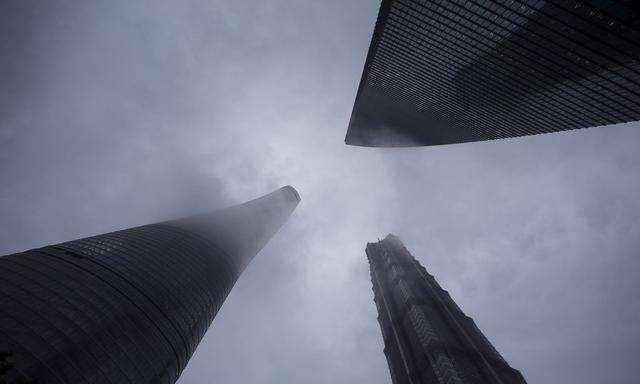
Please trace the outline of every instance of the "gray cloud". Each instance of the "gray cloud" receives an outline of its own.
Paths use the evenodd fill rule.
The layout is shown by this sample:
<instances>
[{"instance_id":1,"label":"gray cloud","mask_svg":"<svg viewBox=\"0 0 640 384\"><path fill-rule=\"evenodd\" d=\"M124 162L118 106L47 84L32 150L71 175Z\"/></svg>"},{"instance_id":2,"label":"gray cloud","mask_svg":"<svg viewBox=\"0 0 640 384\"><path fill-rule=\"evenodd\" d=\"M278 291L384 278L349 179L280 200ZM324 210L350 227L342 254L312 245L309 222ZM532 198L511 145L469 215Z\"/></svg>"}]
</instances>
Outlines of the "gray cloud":
<instances>
[{"instance_id":1,"label":"gray cloud","mask_svg":"<svg viewBox=\"0 0 640 384\"><path fill-rule=\"evenodd\" d=\"M389 383L364 252L365 243L392 232L397 233L510 361L531 382L627 383L635 377L632 360L640 354L638 260L640 156L636 148L640 132L635 124L493 142L401 150L348 147L342 143L378 7L378 1L257 2L117 0L109 1L4 1L0 7L0 249L6 253L244 201L285 184L295 185L303 199L290 221L245 271L181 378L181 383L322 383Z\"/></svg>"}]
</instances>

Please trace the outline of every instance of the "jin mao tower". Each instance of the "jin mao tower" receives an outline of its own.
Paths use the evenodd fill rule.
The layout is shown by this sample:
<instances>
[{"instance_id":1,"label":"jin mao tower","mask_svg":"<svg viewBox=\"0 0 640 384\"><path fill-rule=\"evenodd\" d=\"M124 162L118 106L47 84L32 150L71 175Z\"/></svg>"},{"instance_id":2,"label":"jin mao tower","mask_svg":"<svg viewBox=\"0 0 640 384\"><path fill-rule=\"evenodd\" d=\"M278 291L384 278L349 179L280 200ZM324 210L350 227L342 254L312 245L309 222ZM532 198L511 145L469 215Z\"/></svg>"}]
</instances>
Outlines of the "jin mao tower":
<instances>
[{"instance_id":1,"label":"jin mao tower","mask_svg":"<svg viewBox=\"0 0 640 384\"><path fill-rule=\"evenodd\" d=\"M519 371L511 368L478 328L473 320L464 314L449 295L407 250L396 236L390 235L380 242L367 244L366 251L369 263L379 321L384 341L384 350L394 384L522 384L526 383Z\"/></svg>"}]
</instances>

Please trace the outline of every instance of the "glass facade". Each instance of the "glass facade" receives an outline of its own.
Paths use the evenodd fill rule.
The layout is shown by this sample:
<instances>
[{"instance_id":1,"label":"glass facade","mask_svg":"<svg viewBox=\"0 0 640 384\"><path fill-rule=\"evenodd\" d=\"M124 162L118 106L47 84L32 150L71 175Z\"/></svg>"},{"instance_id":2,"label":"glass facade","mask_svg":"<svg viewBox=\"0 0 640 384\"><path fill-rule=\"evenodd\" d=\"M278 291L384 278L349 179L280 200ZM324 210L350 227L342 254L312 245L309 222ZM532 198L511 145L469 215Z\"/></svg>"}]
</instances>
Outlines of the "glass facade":
<instances>
[{"instance_id":1,"label":"glass facade","mask_svg":"<svg viewBox=\"0 0 640 384\"><path fill-rule=\"evenodd\" d=\"M172 383L176 381L245 266L286 220L298 203L299 197L293 187L285 187L275 192L244 204L199 217L142 226L0 257L0 383Z\"/></svg>"},{"instance_id":2,"label":"glass facade","mask_svg":"<svg viewBox=\"0 0 640 384\"><path fill-rule=\"evenodd\" d=\"M366 253L369 261L375 301L384 342L384 350L389 366L393 384L522 384L526 382L520 372L510 367L477 327L471 318L465 315L448 294L405 248L397 237L390 235L380 242L367 244Z\"/></svg>"},{"instance_id":3,"label":"glass facade","mask_svg":"<svg viewBox=\"0 0 640 384\"><path fill-rule=\"evenodd\" d=\"M346 144L369 146L413 146L446 144L496 139L613 124L640 120L640 8L634 1L504 0L383 0L357 95L346 138Z\"/></svg>"}]
</instances>

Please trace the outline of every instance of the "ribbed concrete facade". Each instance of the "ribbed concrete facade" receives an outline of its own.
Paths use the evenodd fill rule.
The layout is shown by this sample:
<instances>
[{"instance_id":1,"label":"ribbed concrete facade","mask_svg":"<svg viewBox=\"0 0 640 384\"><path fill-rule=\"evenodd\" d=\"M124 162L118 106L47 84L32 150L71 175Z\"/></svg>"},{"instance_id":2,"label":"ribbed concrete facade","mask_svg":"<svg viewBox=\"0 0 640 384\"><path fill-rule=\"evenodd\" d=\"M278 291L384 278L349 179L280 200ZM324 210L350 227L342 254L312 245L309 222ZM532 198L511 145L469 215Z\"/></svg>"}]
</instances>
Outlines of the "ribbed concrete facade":
<instances>
[{"instance_id":1,"label":"ribbed concrete facade","mask_svg":"<svg viewBox=\"0 0 640 384\"><path fill-rule=\"evenodd\" d=\"M174 383L177 379L242 271L253 257L281 226L298 204L299 196L292 187L285 187L275 192L244 204L202 216L134 228L54 245L6 256L0 258L0 383L53 383L60 384L97 383Z\"/></svg>"},{"instance_id":2,"label":"ribbed concrete facade","mask_svg":"<svg viewBox=\"0 0 640 384\"><path fill-rule=\"evenodd\" d=\"M510 367L477 327L472 319L464 314L449 295L406 249L397 237L390 235L380 242L367 244L366 253L369 261L375 301L378 311L378 320L381 328L385 346L384 351L388 362L393 384L521 384L526 383L520 372Z\"/></svg>"},{"instance_id":3,"label":"ribbed concrete facade","mask_svg":"<svg viewBox=\"0 0 640 384\"><path fill-rule=\"evenodd\" d=\"M352 114L346 139L347 144L367 146L413 146L446 144L495 139L606 125L640 120L640 6L637 1L570 0L383 0L378 17Z\"/></svg>"}]
</instances>

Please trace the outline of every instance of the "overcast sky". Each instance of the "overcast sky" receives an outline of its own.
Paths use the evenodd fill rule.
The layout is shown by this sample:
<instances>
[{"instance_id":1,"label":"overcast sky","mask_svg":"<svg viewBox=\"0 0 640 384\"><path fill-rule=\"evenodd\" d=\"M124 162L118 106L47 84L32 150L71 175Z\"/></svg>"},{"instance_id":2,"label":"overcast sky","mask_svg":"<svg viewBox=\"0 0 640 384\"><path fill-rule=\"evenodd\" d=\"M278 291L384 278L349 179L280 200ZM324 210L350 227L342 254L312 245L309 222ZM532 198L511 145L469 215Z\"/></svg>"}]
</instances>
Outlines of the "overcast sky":
<instances>
[{"instance_id":1,"label":"overcast sky","mask_svg":"<svg viewBox=\"0 0 640 384\"><path fill-rule=\"evenodd\" d=\"M640 356L640 128L634 124L490 142L408 149L375 149L344 146L343 141L379 4L377 0L272 1L156 0L65 1L7 0L0 2L0 254L4 254L242 202L291 183L303 197L295 213L241 277L182 376L179 383L390 383L364 250L366 243L394 232L476 322L501 353L531 383L631 383L637 381L637 361Z\"/></svg>"}]
</instances>

